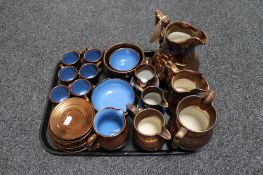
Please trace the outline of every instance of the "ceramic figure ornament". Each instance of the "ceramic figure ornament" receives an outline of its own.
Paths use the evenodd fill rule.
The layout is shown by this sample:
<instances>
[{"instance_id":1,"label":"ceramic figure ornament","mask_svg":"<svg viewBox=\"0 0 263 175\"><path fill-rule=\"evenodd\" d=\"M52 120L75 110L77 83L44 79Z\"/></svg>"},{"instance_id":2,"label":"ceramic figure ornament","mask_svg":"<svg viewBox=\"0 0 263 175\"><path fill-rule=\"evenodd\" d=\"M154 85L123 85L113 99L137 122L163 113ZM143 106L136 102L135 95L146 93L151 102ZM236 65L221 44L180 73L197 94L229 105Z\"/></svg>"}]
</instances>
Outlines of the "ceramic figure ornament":
<instances>
[{"instance_id":1,"label":"ceramic figure ornament","mask_svg":"<svg viewBox=\"0 0 263 175\"><path fill-rule=\"evenodd\" d=\"M165 62L169 61L176 65L183 65L184 69L190 69L188 70L198 71L199 67L199 61L195 53L195 46L207 44L207 37L205 33L201 30L194 27L188 23L181 21L170 22L169 16L163 14L161 11L157 10L155 12L155 28L149 42L152 43L159 39L160 48L155 52L152 63L155 68L158 75L161 81L167 82L171 81L166 78L169 73L169 69L165 68Z\"/></svg>"}]
</instances>

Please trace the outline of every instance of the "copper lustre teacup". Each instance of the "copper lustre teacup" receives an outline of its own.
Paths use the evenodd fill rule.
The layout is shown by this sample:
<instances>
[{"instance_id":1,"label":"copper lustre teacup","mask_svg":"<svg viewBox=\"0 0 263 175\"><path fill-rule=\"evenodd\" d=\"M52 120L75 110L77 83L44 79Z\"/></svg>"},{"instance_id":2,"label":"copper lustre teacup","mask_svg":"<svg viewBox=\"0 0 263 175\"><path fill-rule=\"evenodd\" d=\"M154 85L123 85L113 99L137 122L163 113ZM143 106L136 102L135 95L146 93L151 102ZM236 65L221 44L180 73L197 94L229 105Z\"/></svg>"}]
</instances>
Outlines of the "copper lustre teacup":
<instances>
[{"instance_id":1,"label":"copper lustre teacup","mask_svg":"<svg viewBox=\"0 0 263 175\"><path fill-rule=\"evenodd\" d=\"M101 61L103 56L103 51L102 53L101 49L89 48L91 49L86 49L83 53L83 59L85 62L92 63L97 63Z\"/></svg>"},{"instance_id":2,"label":"copper lustre teacup","mask_svg":"<svg viewBox=\"0 0 263 175\"><path fill-rule=\"evenodd\" d=\"M78 74L78 70L73 66L65 66L61 64L60 63L60 68L61 68L58 73L58 78L60 81L62 83L66 85L70 84L70 83L76 79Z\"/></svg>"},{"instance_id":3,"label":"copper lustre teacup","mask_svg":"<svg viewBox=\"0 0 263 175\"><path fill-rule=\"evenodd\" d=\"M72 95L79 97L86 97L86 99L89 95L93 87L93 86L88 80L84 79L78 79L76 80L72 83L68 85L68 89L69 88Z\"/></svg>"},{"instance_id":4,"label":"copper lustre teacup","mask_svg":"<svg viewBox=\"0 0 263 175\"><path fill-rule=\"evenodd\" d=\"M60 103L64 101L70 97L70 91L68 87L64 85L60 85L56 86L53 88L52 89L50 92L49 96L50 100L54 103Z\"/></svg>"},{"instance_id":5,"label":"copper lustre teacup","mask_svg":"<svg viewBox=\"0 0 263 175\"><path fill-rule=\"evenodd\" d=\"M97 84L99 81L99 74L102 70L102 66L101 68L102 62L97 62L96 64L94 63L87 63L81 66L81 68L80 68L78 73L80 78L88 80L93 84Z\"/></svg>"},{"instance_id":6,"label":"copper lustre teacup","mask_svg":"<svg viewBox=\"0 0 263 175\"><path fill-rule=\"evenodd\" d=\"M79 52L74 50L69 50L71 51L67 51L63 56L61 59L61 63L64 65L69 66L74 66L79 68L80 64L80 56Z\"/></svg>"}]
</instances>

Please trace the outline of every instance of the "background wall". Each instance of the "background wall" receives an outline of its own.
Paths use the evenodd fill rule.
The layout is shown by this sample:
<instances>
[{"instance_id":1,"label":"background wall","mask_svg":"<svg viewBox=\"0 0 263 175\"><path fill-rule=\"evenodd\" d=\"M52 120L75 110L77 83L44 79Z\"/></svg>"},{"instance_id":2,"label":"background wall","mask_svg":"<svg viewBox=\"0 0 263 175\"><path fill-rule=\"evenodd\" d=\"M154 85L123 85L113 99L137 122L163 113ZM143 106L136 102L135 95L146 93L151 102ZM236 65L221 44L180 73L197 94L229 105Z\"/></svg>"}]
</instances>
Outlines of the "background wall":
<instances>
[{"instance_id":1,"label":"background wall","mask_svg":"<svg viewBox=\"0 0 263 175\"><path fill-rule=\"evenodd\" d=\"M263 1L257 0L250 1L242 0L208 0L198 1L166 0L158 1L150 0L138 1L124 0L98 1L76 0L72 1L66 0L53 1L49 0L35 1L0 1L0 74L1 78L0 103L0 174L136 174L202 174L263 174L263 141L262 137L263 115L263 70L262 48L263 14ZM204 30L209 38L208 45L198 47L197 52L200 57L201 66L200 70L217 93L217 98L215 102L218 114L218 122L212 139L209 144L198 152L190 155L178 156L130 157L59 157L49 154L42 148L38 136L39 129L54 69L56 64L67 49L83 49L86 45L105 49L116 42L134 42L146 49L156 49L158 45L152 45L147 42L153 29L154 19L154 13L155 9L161 9L174 20L184 20Z\"/></svg>"}]
</instances>

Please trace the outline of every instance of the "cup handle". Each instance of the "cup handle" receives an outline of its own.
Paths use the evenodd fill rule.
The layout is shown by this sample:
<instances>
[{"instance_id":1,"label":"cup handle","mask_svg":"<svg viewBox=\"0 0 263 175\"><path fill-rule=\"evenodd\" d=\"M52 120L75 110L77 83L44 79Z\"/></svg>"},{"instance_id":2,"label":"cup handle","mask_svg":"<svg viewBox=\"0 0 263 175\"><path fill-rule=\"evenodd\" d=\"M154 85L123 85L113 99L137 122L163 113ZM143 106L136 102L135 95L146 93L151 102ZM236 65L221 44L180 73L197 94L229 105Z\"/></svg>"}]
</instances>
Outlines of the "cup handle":
<instances>
[{"instance_id":1,"label":"cup handle","mask_svg":"<svg viewBox=\"0 0 263 175\"><path fill-rule=\"evenodd\" d=\"M181 63L176 62L175 65L180 69L186 68L185 67L186 65ZM173 64L173 63L172 62L172 64Z\"/></svg>"},{"instance_id":2,"label":"cup handle","mask_svg":"<svg viewBox=\"0 0 263 175\"><path fill-rule=\"evenodd\" d=\"M164 97L161 102L161 106L165 108L168 108L169 105L166 99Z\"/></svg>"},{"instance_id":3,"label":"cup handle","mask_svg":"<svg viewBox=\"0 0 263 175\"><path fill-rule=\"evenodd\" d=\"M65 66L62 64L59 65L60 68L64 68Z\"/></svg>"},{"instance_id":4,"label":"cup handle","mask_svg":"<svg viewBox=\"0 0 263 175\"><path fill-rule=\"evenodd\" d=\"M81 50L79 53L81 61L82 61L84 57L84 53L86 52L86 48L85 50Z\"/></svg>"},{"instance_id":5,"label":"cup handle","mask_svg":"<svg viewBox=\"0 0 263 175\"><path fill-rule=\"evenodd\" d=\"M82 97L89 102L90 102L90 100L88 96L87 95L87 94Z\"/></svg>"},{"instance_id":6,"label":"cup handle","mask_svg":"<svg viewBox=\"0 0 263 175\"><path fill-rule=\"evenodd\" d=\"M72 84L71 82L68 86L69 90L71 90Z\"/></svg>"},{"instance_id":7,"label":"cup handle","mask_svg":"<svg viewBox=\"0 0 263 175\"><path fill-rule=\"evenodd\" d=\"M143 88L145 88L147 84L147 81L146 83L142 82L139 78L138 81L139 79L139 83L140 85L139 86Z\"/></svg>"},{"instance_id":8,"label":"cup handle","mask_svg":"<svg viewBox=\"0 0 263 175\"><path fill-rule=\"evenodd\" d=\"M96 65L98 68L99 72L101 72L103 64L102 65L103 61L98 61L96 64Z\"/></svg>"},{"instance_id":9,"label":"cup handle","mask_svg":"<svg viewBox=\"0 0 263 175\"><path fill-rule=\"evenodd\" d=\"M177 65L173 63L170 61L163 60L164 63L166 68L171 70L174 72L172 73L176 73L175 74L179 72L180 70Z\"/></svg>"},{"instance_id":10,"label":"cup handle","mask_svg":"<svg viewBox=\"0 0 263 175\"><path fill-rule=\"evenodd\" d=\"M179 72L180 72L180 68L178 68L183 66L181 65L177 65L180 63L177 63L175 64L170 61L168 61L169 67L175 74Z\"/></svg>"},{"instance_id":11,"label":"cup handle","mask_svg":"<svg viewBox=\"0 0 263 175\"><path fill-rule=\"evenodd\" d=\"M93 145L89 147L88 151L91 151L101 148L101 146L99 142L98 142Z\"/></svg>"},{"instance_id":12,"label":"cup handle","mask_svg":"<svg viewBox=\"0 0 263 175\"><path fill-rule=\"evenodd\" d=\"M163 127L161 131L158 135L164 139L166 140L170 140L171 139L171 135L169 131L166 127Z\"/></svg>"},{"instance_id":13,"label":"cup handle","mask_svg":"<svg viewBox=\"0 0 263 175\"><path fill-rule=\"evenodd\" d=\"M196 77L202 80L203 78L203 77L202 73L195 71L191 70L187 70L190 71L194 74L195 74Z\"/></svg>"},{"instance_id":14,"label":"cup handle","mask_svg":"<svg viewBox=\"0 0 263 175\"><path fill-rule=\"evenodd\" d=\"M133 76L133 71L125 73L125 78L129 78L129 77Z\"/></svg>"},{"instance_id":15,"label":"cup handle","mask_svg":"<svg viewBox=\"0 0 263 175\"><path fill-rule=\"evenodd\" d=\"M140 91L142 92L143 90L143 88L135 83L133 84L135 88L136 88Z\"/></svg>"},{"instance_id":16,"label":"cup handle","mask_svg":"<svg viewBox=\"0 0 263 175\"><path fill-rule=\"evenodd\" d=\"M101 147L99 143L97 143L94 145L93 145L97 138L97 134L93 133L93 134L89 136L86 142L86 146L89 151L92 150L97 149Z\"/></svg>"},{"instance_id":17,"label":"cup handle","mask_svg":"<svg viewBox=\"0 0 263 175\"><path fill-rule=\"evenodd\" d=\"M149 64L150 60L150 58L149 57L145 57L142 62L142 64Z\"/></svg>"},{"instance_id":18,"label":"cup handle","mask_svg":"<svg viewBox=\"0 0 263 175\"><path fill-rule=\"evenodd\" d=\"M134 118L140 111L140 109L136 107L136 106L132 104L128 104L127 106L127 110L132 114L131 117Z\"/></svg>"},{"instance_id":19,"label":"cup handle","mask_svg":"<svg viewBox=\"0 0 263 175\"><path fill-rule=\"evenodd\" d=\"M200 106L201 109L205 109L211 106L215 98L215 91L211 90L209 90L204 94L205 95L201 97Z\"/></svg>"},{"instance_id":20,"label":"cup handle","mask_svg":"<svg viewBox=\"0 0 263 175\"><path fill-rule=\"evenodd\" d=\"M174 137L172 141L172 148L177 149L175 148L179 147L179 144L184 137L188 131L186 128L182 127L177 131L177 132Z\"/></svg>"}]
</instances>

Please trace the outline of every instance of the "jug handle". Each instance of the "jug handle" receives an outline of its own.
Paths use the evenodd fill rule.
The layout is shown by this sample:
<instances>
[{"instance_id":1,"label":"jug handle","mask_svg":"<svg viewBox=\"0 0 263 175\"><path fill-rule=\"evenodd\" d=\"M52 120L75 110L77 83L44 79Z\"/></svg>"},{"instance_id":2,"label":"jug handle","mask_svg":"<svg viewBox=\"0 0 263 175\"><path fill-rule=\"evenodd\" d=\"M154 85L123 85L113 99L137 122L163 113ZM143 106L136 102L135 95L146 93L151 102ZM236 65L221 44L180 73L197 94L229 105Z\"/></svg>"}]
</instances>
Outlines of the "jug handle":
<instances>
[{"instance_id":1,"label":"jug handle","mask_svg":"<svg viewBox=\"0 0 263 175\"><path fill-rule=\"evenodd\" d=\"M215 91L212 90L208 90L205 94L205 95L201 97L200 106L201 109L205 109L211 106L215 98Z\"/></svg>"},{"instance_id":2,"label":"jug handle","mask_svg":"<svg viewBox=\"0 0 263 175\"><path fill-rule=\"evenodd\" d=\"M127 110L133 115L129 115L133 118L141 111L141 109L136 107L136 106L132 104L128 104L127 106Z\"/></svg>"},{"instance_id":3,"label":"jug handle","mask_svg":"<svg viewBox=\"0 0 263 175\"><path fill-rule=\"evenodd\" d=\"M174 137L172 141L172 148L175 149L180 146L179 145L179 144L184 137L188 131L186 128L182 127L177 131L177 132Z\"/></svg>"},{"instance_id":4,"label":"jug handle","mask_svg":"<svg viewBox=\"0 0 263 175\"><path fill-rule=\"evenodd\" d=\"M168 16L163 13L159 10L156 10L155 13L155 26L154 31L150 38L149 42L151 43L156 41L159 37L160 39L159 43L161 44L164 38L163 34L162 33L163 29L167 27L166 26L170 23L170 20Z\"/></svg>"},{"instance_id":5,"label":"jug handle","mask_svg":"<svg viewBox=\"0 0 263 175\"><path fill-rule=\"evenodd\" d=\"M138 89L138 90L142 92L143 90L143 88L138 85L135 83L134 82L134 87Z\"/></svg>"},{"instance_id":6,"label":"jug handle","mask_svg":"<svg viewBox=\"0 0 263 175\"><path fill-rule=\"evenodd\" d=\"M167 61L163 60L164 63L166 68L170 69L174 72L173 73L177 74L176 73L180 72L180 69L179 69L177 64L172 63L171 61ZM180 64L181 68L183 65Z\"/></svg>"},{"instance_id":7,"label":"jug handle","mask_svg":"<svg viewBox=\"0 0 263 175\"><path fill-rule=\"evenodd\" d=\"M94 142L95 142L97 138L97 134L94 133L90 136L89 136L86 142L86 147L88 151L94 150L100 148L101 146L98 141L95 145Z\"/></svg>"}]
</instances>

